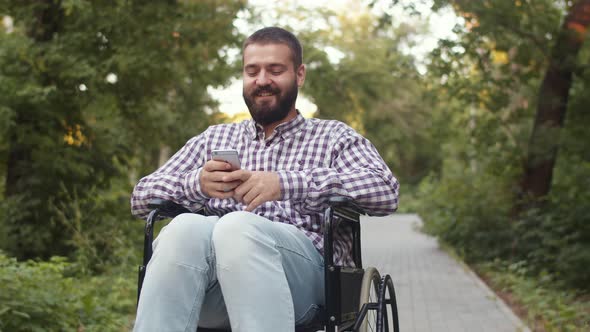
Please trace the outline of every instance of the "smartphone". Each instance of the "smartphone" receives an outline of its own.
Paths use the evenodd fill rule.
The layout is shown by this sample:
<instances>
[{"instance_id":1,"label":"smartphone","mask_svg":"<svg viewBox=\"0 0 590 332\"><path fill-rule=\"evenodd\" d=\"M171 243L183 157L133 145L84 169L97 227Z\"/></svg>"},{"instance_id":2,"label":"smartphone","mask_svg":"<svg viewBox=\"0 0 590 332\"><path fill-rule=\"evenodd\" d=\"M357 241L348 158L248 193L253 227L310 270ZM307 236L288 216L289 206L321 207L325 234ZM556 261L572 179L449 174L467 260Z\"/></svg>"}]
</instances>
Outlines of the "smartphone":
<instances>
[{"instance_id":1,"label":"smartphone","mask_svg":"<svg viewBox=\"0 0 590 332\"><path fill-rule=\"evenodd\" d=\"M212 159L218 161L224 161L228 163L232 166L232 170L236 170L241 168L238 154L237 150L232 149L229 149L225 150L213 150L212 153Z\"/></svg>"}]
</instances>

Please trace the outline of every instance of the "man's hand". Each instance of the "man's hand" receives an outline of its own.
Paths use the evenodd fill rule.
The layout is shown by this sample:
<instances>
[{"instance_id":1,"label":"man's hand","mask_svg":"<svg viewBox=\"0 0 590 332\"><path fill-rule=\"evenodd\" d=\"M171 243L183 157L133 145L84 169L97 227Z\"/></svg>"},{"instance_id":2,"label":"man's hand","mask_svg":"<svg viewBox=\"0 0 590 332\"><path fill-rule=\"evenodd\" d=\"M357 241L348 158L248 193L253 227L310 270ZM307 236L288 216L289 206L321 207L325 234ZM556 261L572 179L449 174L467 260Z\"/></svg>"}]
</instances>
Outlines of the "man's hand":
<instances>
[{"instance_id":1,"label":"man's hand","mask_svg":"<svg viewBox=\"0 0 590 332\"><path fill-rule=\"evenodd\" d=\"M233 190L243 182L239 180L234 180L224 181L223 178L231 171L232 167L229 163L222 161L209 160L205 164L200 174L200 179L199 179L202 192L209 197L222 199L234 197Z\"/></svg>"},{"instance_id":2,"label":"man's hand","mask_svg":"<svg viewBox=\"0 0 590 332\"><path fill-rule=\"evenodd\" d=\"M233 172L225 174L222 178L223 181L231 183L240 182L242 183L233 190L233 197L238 201L247 204L246 211L252 211L260 205L266 202L279 200L281 196L280 179L277 173L271 172L240 170L238 170Z\"/></svg>"}]
</instances>

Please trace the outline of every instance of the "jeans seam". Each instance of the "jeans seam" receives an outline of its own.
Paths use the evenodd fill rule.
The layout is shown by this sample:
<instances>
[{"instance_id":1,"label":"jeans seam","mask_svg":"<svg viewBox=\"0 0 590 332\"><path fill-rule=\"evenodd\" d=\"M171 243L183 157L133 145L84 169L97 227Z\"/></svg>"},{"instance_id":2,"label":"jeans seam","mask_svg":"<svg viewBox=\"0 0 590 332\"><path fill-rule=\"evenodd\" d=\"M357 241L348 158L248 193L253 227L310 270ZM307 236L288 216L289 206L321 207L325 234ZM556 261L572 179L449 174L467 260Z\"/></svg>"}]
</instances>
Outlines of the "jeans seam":
<instances>
[{"instance_id":1,"label":"jeans seam","mask_svg":"<svg viewBox=\"0 0 590 332\"><path fill-rule=\"evenodd\" d=\"M290 288L289 289L288 281L286 276L286 272L284 270L282 260L280 255L278 256L274 256L278 261L276 264L281 267L283 274L285 278L285 282L287 283L286 288L287 289L283 288L281 294L278 296L283 296L287 297L282 300L286 303L290 303L289 302L292 304L292 308L291 315L289 315L289 321L288 326L293 326L293 332L295 328L295 321L296 319L295 314L295 310L293 302L293 300ZM272 241L275 242L274 248L278 250L280 246L276 244L276 241Z\"/></svg>"},{"instance_id":2,"label":"jeans seam","mask_svg":"<svg viewBox=\"0 0 590 332\"><path fill-rule=\"evenodd\" d=\"M275 244L275 247L277 250L282 249L289 252L301 257L308 261L317 267L322 268L323 268L323 264L319 264L314 261L314 260L303 254L299 252L289 248L282 246L278 244Z\"/></svg>"},{"instance_id":3,"label":"jeans seam","mask_svg":"<svg viewBox=\"0 0 590 332\"><path fill-rule=\"evenodd\" d=\"M196 297L193 302L191 312L185 328L185 332L191 331L189 329L191 322L194 317L196 310L196 305L198 300Z\"/></svg>"},{"instance_id":4,"label":"jeans seam","mask_svg":"<svg viewBox=\"0 0 590 332\"><path fill-rule=\"evenodd\" d=\"M184 330L186 331L184 332L192 332L189 328L194 317L196 313L197 301L199 300L196 296L191 307L191 312L187 321L187 324ZM198 271L206 274L208 272L197 269ZM186 266L189 267L191 266ZM198 326L198 321L197 324Z\"/></svg>"},{"instance_id":5,"label":"jeans seam","mask_svg":"<svg viewBox=\"0 0 590 332\"><path fill-rule=\"evenodd\" d=\"M208 268L203 269L198 267L186 264L177 262L174 262L174 264L179 266L189 268L189 269L196 270L200 272L207 273Z\"/></svg>"},{"instance_id":6,"label":"jeans seam","mask_svg":"<svg viewBox=\"0 0 590 332\"><path fill-rule=\"evenodd\" d=\"M308 320L314 317L319 307L316 303L312 303L304 313L299 318L295 317L295 326L301 325L302 324L309 323ZM313 313L312 317L308 317L308 316Z\"/></svg>"}]
</instances>

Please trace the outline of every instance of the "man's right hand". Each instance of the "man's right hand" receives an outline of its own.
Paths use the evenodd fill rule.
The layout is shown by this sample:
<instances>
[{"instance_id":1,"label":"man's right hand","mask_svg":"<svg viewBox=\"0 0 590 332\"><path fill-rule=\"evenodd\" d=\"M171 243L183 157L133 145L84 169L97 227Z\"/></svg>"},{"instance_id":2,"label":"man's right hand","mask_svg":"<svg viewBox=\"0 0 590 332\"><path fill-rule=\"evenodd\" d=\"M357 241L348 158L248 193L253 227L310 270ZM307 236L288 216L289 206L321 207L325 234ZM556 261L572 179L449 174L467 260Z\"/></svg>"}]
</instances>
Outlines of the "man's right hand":
<instances>
[{"instance_id":1,"label":"man's right hand","mask_svg":"<svg viewBox=\"0 0 590 332\"><path fill-rule=\"evenodd\" d=\"M199 178L201 190L205 195L211 198L218 198L220 199L231 198L234 194L233 190L243 182L238 180L236 181L226 182L222 181L223 176L232 171L232 167L229 163L222 161L209 160L204 165Z\"/></svg>"}]
</instances>

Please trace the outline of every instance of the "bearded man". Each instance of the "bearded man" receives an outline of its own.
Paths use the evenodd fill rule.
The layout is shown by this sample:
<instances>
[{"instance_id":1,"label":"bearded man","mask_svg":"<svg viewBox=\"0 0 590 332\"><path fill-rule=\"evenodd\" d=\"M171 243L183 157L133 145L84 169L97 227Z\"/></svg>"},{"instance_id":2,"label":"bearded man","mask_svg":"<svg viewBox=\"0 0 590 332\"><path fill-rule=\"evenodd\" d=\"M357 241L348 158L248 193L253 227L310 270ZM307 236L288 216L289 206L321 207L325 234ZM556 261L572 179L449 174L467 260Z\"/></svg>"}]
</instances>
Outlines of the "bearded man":
<instances>
[{"instance_id":1,"label":"bearded man","mask_svg":"<svg viewBox=\"0 0 590 332\"><path fill-rule=\"evenodd\" d=\"M284 29L272 27L256 31L243 43L243 96L253 119L239 123L215 125L191 139L166 163L153 173L141 179L134 189L131 201L133 215L144 217L149 213L148 202L155 198L170 200L182 205L191 211L204 210L208 216L186 213L174 218L160 233L154 244L154 254L148 265L137 313L135 331L194 331L199 327L245 331L294 331L296 326L307 324L324 301L324 284L322 222L330 197L343 195L374 215L386 215L396 211L398 199L398 182L372 144L345 124L332 120L305 119L295 107L298 91L305 81L306 68L302 61L302 48L296 37ZM350 234L335 233L335 263L343 266L352 265ZM212 159L213 150L238 150L241 168L237 169L227 162Z\"/></svg>"}]
</instances>

